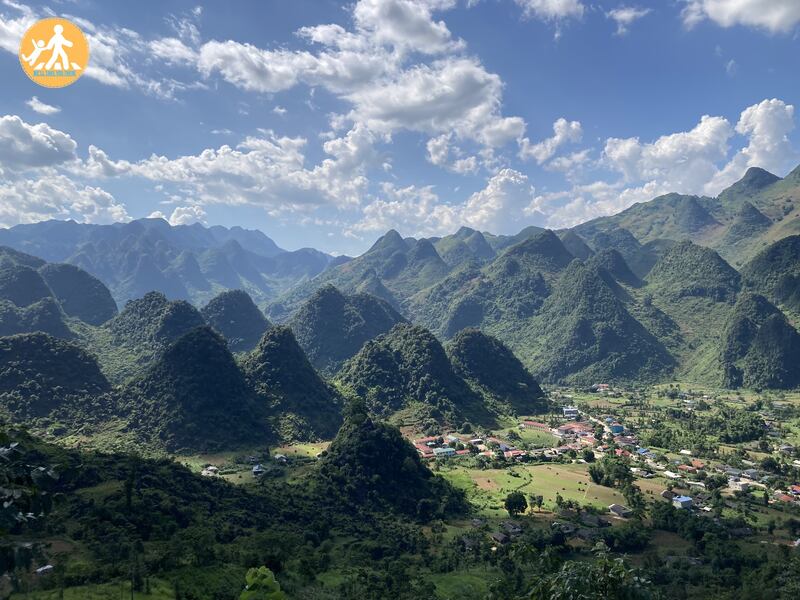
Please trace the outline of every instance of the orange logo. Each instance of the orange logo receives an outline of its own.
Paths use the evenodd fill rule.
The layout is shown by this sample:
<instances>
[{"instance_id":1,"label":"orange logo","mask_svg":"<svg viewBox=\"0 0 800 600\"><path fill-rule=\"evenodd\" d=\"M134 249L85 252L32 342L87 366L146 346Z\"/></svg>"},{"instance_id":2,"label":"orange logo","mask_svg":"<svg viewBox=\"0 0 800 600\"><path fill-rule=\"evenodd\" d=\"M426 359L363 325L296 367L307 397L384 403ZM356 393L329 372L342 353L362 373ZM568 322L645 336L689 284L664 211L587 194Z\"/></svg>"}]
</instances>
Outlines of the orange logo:
<instances>
[{"instance_id":1,"label":"orange logo","mask_svg":"<svg viewBox=\"0 0 800 600\"><path fill-rule=\"evenodd\" d=\"M20 44L19 57L22 68L31 80L40 85L50 88L58 88L68 86L77 80L84 72L88 65L89 57L89 45L83 33L74 23L62 18L48 18L39 21L29 28L23 36Z\"/></svg>"}]
</instances>

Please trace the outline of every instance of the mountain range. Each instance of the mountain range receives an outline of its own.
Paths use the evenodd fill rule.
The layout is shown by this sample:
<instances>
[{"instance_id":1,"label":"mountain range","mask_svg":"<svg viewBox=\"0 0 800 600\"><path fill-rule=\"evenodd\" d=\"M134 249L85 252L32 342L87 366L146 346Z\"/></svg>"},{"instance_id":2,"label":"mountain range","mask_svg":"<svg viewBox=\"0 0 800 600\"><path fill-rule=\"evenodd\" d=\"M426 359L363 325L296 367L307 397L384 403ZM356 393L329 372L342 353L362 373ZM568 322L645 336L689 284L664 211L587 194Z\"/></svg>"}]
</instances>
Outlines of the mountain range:
<instances>
[{"instance_id":1,"label":"mountain range","mask_svg":"<svg viewBox=\"0 0 800 600\"><path fill-rule=\"evenodd\" d=\"M800 169L783 179L754 168L716 199L671 194L565 231L529 227L514 236L499 236L464 228L443 238L413 239L388 231L363 255L350 259L305 252L320 259L313 269L260 234L236 228L173 227L155 219L105 227L49 222L0 230L0 239L15 246L0 247L0 356L0 411L11 420L31 420L43 431L105 430L171 451L220 449L255 442L330 439L339 427L346 399L362 401L372 417L433 431L444 423L457 428L468 422L490 426L503 416L535 413L544 398L539 383L584 386L602 381L651 382L677 379L730 388L792 388L800 385L800 218L795 207L800 200ZM166 274L176 263L157 269L164 279L143 279L133 286L127 266L152 263L155 255L210 266L209 256L247 257L223 264L210 285ZM91 271L83 266L88 255L96 258ZM180 294L157 281L183 286ZM206 283L214 270L199 269ZM119 294L138 294L122 302Z\"/></svg>"}]
</instances>

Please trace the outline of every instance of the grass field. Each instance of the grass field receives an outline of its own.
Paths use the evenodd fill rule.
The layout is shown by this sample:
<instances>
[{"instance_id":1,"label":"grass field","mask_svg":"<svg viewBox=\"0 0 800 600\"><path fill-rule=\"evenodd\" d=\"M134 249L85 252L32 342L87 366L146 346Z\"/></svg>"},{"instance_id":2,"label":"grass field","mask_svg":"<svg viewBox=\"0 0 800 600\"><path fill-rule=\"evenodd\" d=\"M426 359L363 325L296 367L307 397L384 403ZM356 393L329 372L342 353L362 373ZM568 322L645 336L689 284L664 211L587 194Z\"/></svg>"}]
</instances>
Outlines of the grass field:
<instances>
[{"instance_id":1,"label":"grass field","mask_svg":"<svg viewBox=\"0 0 800 600\"><path fill-rule=\"evenodd\" d=\"M625 503L624 496L617 490L594 484L589 477L587 465L578 463L568 464L554 464L520 465L507 469L474 469L455 465L441 469L440 473L454 485L466 491L470 500L482 515L495 518L507 516L502 502L511 491L521 491L527 496L541 494L544 498L544 509L555 509L557 493L566 500L574 500L584 505L589 504L601 509L613 503ZM657 480L643 480L637 480L637 484L648 497L657 496L664 488L664 483Z\"/></svg>"}]
</instances>

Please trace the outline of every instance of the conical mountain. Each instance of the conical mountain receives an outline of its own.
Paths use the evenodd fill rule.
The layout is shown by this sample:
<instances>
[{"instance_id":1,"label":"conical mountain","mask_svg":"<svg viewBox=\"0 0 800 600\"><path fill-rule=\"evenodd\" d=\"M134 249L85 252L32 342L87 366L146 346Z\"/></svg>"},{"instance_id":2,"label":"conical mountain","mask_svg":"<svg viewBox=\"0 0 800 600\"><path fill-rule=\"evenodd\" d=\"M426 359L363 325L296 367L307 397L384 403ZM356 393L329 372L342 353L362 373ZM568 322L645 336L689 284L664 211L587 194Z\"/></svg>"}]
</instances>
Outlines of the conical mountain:
<instances>
[{"instance_id":1,"label":"conical mountain","mask_svg":"<svg viewBox=\"0 0 800 600\"><path fill-rule=\"evenodd\" d=\"M17 421L49 416L60 418L69 417L62 411L68 411L84 402L87 397L99 395L108 391L110 386L101 372L95 359L80 347L42 333L33 333L0 338L0 413L5 413Z\"/></svg>"},{"instance_id":2,"label":"conical mountain","mask_svg":"<svg viewBox=\"0 0 800 600\"><path fill-rule=\"evenodd\" d=\"M723 330L720 351L720 358L724 372L724 386L733 388L740 387L743 382L743 373L740 362L748 353L761 327L770 317L781 314L779 310L761 295L745 292L740 295L729 316Z\"/></svg>"},{"instance_id":3,"label":"conical mountain","mask_svg":"<svg viewBox=\"0 0 800 600\"><path fill-rule=\"evenodd\" d=\"M42 277L37 271L30 267L18 264L8 264L0 270L0 300L7 300L19 307L25 307L44 299L53 297L52 292Z\"/></svg>"},{"instance_id":4,"label":"conical mountain","mask_svg":"<svg viewBox=\"0 0 800 600\"><path fill-rule=\"evenodd\" d=\"M632 316L596 269L585 266L576 260L565 271L539 313L525 332L529 336L522 345L535 349L528 359L534 373L547 381L585 384L608 380L651 379L669 370L674 362L661 343Z\"/></svg>"},{"instance_id":5,"label":"conical mountain","mask_svg":"<svg viewBox=\"0 0 800 600\"><path fill-rule=\"evenodd\" d=\"M730 209L734 209L739 204L756 195L769 186L781 180L781 178L761 168L755 167L750 167L741 179L721 192L718 198L719 201Z\"/></svg>"},{"instance_id":6,"label":"conical mountain","mask_svg":"<svg viewBox=\"0 0 800 600\"><path fill-rule=\"evenodd\" d=\"M737 250L745 249L749 246L758 242L760 238L758 237L773 225L771 220L748 201L743 201L733 221L725 232L718 246L721 250L724 249L729 255L733 255Z\"/></svg>"},{"instance_id":7,"label":"conical mountain","mask_svg":"<svg viewBox=\"0 0 800 600\"><path fill-rule=\"evenodd\" d=\"M791 389L800 385L800 335L788 322L783 314L772 314L760 327L743 361L743 377L742 382L745 387L753 389Z\"/></svg>"},{"instance_id":8,"label":"conical mountain","mask_svg":"<svg viewBox=\"0 0 800 600\"><path fill-rule=\"evenodd\" d=\"M575 257L584 261L594 254L591 248L586 243L577 233L570 229L560 235L560 239L569 252Z\"/></svg>"},{"instance_id":9,"label":"conical mountain","mask_svg":"<svg viewBox=\"0 0 800 600\"><path fill-rule=\"evenodd\" d=\"M56 297L61 307L66 314L79 319L92 325L100 325L117 315L117 307L107 287L99 280L85 271L75 266L68 264L48 264L40 267L39 272L50 289Z\"/></svg>"},{"instance_id":10,"label":"conical mountain","mask_svg":"<svg viewBox=\"0 0 800 600\"><path fill-rule=\"evenodd\" d=\"M104 325L121 345L138 348L145 350L149 349L150 353L160 350L191 330L204 324L201 314L186 301L169 301L164 294L157 292L150 292L140 299L129 301L120 314Z\"/></svg>"},{"instance_id":11,"label":"conical mountain","mask_svg":"<svg viewBox=\"0 0 800 600\"><path fill-rule=\"evenodd\" d=\"M256 347L241 364L251 389L255 390L260 402L266 409L274 430L282 441L315 441L333 438L341 422L341 400L337 392L320 378L303 352L290 328L283 326L275 326L268 329Z\"/></svg>"},{"instance_id":12,"label":"conical mountain","mask_svg":"<svg viewBox=\"0 0 800 600\"><path fill-rule=\"evenodd\" d=\"M365 400L371 413L381 418L395 417L406 422L412 421L419 425L432 426L434 422L459 426L466 420L476 423L490 424L494 420L480 397L455 373L441 344L430 332L421 327L403 323L395 326L387 333L367 343L339 372L338 381L355 395Z\"/></svg>"},{"instance_id":13,"label":"conical mountain","mask_svg":"<svg viewBox=\"0 0 800 600\"><path fill-rule=\"evenodd\" d=\"M47 334L62 339L71 339L75 337L74 333L70 330L65 321L65 316L60 307L52 297L48 297L22 308L6 300L0 300L0 336L38 332Z\"/></svg>"},{"instance_id":14,"label":"conical mountain","mask_svg":"<svg viewBox=\"0 0 800 600\"><path fill-rule=\"evenodd\" d=\"M147 371L145 375L127 386L123 393L124 401L130 411L131 427L145 440L170 452L185 451L213 451L242 447L253 447L263 443L269 436L264 412L256 401L223 338L206 325L194 329L177 339Z\"/></svg>"},{"instance_id":15,"label":"conical mountain","mask_svg":"<svg viewBox=\"0 0 800 600\"><path fill-rule=\"evenodd\" d=\"M449 514L463 511L466 507L464 496L441 477L435 476L422 462L417 452L395 427L374 420L370 417L363 401L353 400L346 407L344 422L325 455L321 458L314 477L319 497L324 503L339 503L351 511L381 512L392 511L426 522L433 518L441 518Z\"/></svg>"},{"instance_id":16,"label":"conical mountain","mask_svg":"<svg viewBox=\"0 0 800 600\"><path fill-rule=\"evenodd\" d=\"M662 256L647 276L648 287L655 294L663 295L670 298L697 297L709 298L720 302L733 302L740 288L740 274L719 256L715 251L695 244L687 240L674 245Z\"/></svg>"},{"instance_id":17,"label":"conical mountain","mask_svg":"<svg viewBox=\"0 0 800 600\"><path fill-rule=\"evenodd\" d=\"M404 318L387 303L373 296L362 294L346 296L330 284L318 290L298 311L289 323L299 343L314 366L326 373L335 373L342 363L356 354L367 341L387 332L398 323L405 322Z\"/></svg>"},{"instance_id":18,"label":"conical mountain","mask_svg":"<svg viewBox=\"0 0 800 600\"><path fill-rule=\"evenodd\" d=\"M374 269L368 269L364 274L355 289L356 294L368 294L378 298L386 302L391 306L396 309L398 305L396 299L389 289L384 285Z\"/></svg>"},{"instance_id":19,"label":"conical mountain","mask_svg":"<svg viewBox=\"0 0 800 600\"><path fill-rule=\"evenodd\" d=\"M608 248L600 251L589 259L586 263L592 266L603 269L611 275L616 282L633 287L638 287L642 285L642 281L635 275L628 265L621 253L617 250L613 248Z\"/></svg>"},{"instance_id":20,"label":"conical mountain","mask_svg":"<svg viewBox=\"0 0 800 600\"><path fill-rule=\"evenodd\" d=\"M479 330L470 328L460 331L446 348L455 372L487 399L496 413L523 415L535 414L545 408L544 395L539 385L530 373L508 347L496 338L485 334Z\"/></svg>"},{"instance_id":21,"label":"conical mountain","mask_svg":"<svg viewBox=\"0 0 800 600\"><path fill-rule=\"evenodd\" d=\"M567 267L574 257L567 249L555 233L550 230L545 230L538 234L524 240L508 249L499 260L515 260L525 265L527 269L535 269L547 273L556 273Z\"/></svg>"},{"instance_id":22,"label":"conical mountain","mask_svg":"<svg viewBox=\"0 0 800 600\"><path fill-rule=\"evenodd\" d=\"M264 315L255 304L250 296L242 290L230 290L220 294L213 299L201 310L201 314L207 323L222 335L227 340L229 348L234 352L248 351L254 348L264 333L271 325Z\"/></svg>"},{"instance_id":23,"label":"conical mountain","mask_svg":"<svg viewBox=\"0 0 800 600\"><path fill-rule=\"evenodd\" d=\"M748 288L763 294L772 300L786 306L792 310L800 311L800 252L800 235L794 235L782 239L772 244L763 250L742 268L742 276L745 284Z\"/></svg>"}]
</instances>

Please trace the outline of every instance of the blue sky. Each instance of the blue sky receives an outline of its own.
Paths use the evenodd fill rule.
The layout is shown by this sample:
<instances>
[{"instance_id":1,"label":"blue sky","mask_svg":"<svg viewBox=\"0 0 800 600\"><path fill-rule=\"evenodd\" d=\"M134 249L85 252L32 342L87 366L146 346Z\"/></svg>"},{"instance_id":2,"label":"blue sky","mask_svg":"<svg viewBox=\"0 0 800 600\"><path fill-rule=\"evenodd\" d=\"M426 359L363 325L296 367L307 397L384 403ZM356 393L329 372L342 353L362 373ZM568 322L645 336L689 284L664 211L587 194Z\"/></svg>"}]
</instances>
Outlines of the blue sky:
<instances>
[{"instance_id":1,"label":"blue sky","mask_svg":"<svg viewBox=\"0 0 800 600\"><path fill-rule=\"evenodd\" d=\"M670 191L714 195L741 176L748 166L762 166L782 176L800 162L800 135L795 127L799 91L800 3L796 0L693 0L622 2L615 0L363 0L345 3L326 0L284 0L230 3L69 1L25 4L4 0L0 7L0 226L55 218L104 223L159 214L174 224L199 222L261 229L287 249L309 246L336 253L360 253L390 226L410 236L445 235L464 225L497 233L512 233L530 224L561 228ZM92 55L86 74L71 87L51 90L36 86L21 70L16 53L22 33L37 19L53 15L71 17L89 37Z\"/></svg>"}]
</instances>

